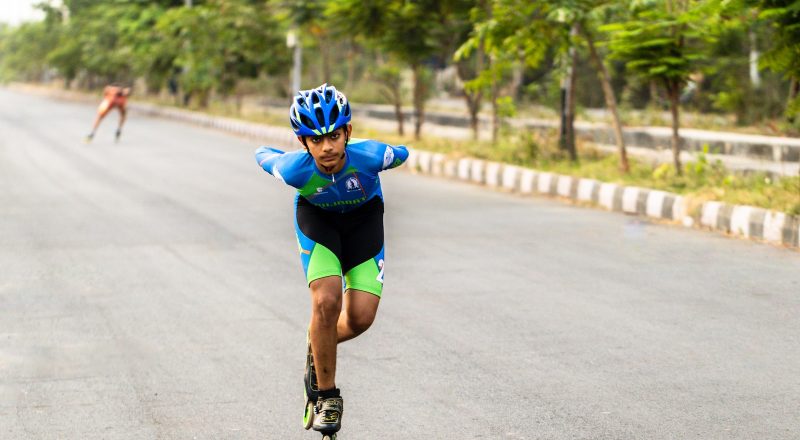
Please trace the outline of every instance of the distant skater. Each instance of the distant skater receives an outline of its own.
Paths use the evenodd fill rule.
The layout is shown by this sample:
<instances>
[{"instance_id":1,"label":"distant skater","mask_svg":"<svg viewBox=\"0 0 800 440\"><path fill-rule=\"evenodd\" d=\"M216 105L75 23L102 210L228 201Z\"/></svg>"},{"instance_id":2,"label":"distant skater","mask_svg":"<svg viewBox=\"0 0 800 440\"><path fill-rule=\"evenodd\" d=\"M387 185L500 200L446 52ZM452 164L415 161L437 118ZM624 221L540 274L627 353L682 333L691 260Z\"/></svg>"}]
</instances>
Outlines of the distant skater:
<instances>
[{"instance_id":1,"label":"distant skater","mask_svg":"<svg viewBox=\"0 0 800 440\"><path fill-rule=\"evenodd\" d=\"M98 108L96 117L94 121L91 133L86 138L87 143L93 139L97 128L103 119L113 108L117 108L120 113L120 120L115 135L115 141L119 140L122 128L126 118L126 112L127 98L131 92L130 87L122 87L112 84L104 88L103 95L103 100Z\"/></svg>"}]
</instances>

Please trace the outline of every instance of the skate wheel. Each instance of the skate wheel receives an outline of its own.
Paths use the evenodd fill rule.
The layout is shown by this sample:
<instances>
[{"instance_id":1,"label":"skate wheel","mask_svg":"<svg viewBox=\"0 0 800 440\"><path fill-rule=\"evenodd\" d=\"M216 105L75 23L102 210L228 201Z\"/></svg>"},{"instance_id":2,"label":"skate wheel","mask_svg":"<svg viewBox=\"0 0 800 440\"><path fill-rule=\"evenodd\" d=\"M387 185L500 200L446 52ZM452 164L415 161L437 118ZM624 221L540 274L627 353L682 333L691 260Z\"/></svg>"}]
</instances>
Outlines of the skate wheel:
<instances>
[{"instance_id":1,"label":"skate wheel","mask_svg":"<svg viewBox=\"0 0 800 440\"><path fill-rule=\"evenodd\" d=\"M306 430L310 429L313 423L314 415L314 404L306 398L306 402L303 419L303 428Z\"/></svg>"},{"instance_id":2,"label":"skate wheel","mask_svg":"<svg viewBox=\"0 0 800 440\"><path fill-rule=\"evenodd\" d=\"M322 440L337 440L337 434L325 434L322 436Z\"/></svg>"}]
</instances>

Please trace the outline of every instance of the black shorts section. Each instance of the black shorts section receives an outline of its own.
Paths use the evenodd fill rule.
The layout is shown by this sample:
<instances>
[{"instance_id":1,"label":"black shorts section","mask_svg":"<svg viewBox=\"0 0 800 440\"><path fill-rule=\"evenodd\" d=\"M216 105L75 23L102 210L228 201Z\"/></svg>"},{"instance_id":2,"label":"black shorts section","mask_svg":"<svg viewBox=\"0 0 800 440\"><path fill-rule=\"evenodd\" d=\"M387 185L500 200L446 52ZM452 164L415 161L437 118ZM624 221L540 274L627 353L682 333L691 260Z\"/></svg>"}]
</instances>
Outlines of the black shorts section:
<instances>
[{"instance_id":1,"label":"black shorts section","mask_svg":"<svg viewBox=\"0 0 800 440\"><path fill-rule=\"evenodd\" d=\"M331 212L313 205L303 197L299 195L296 207L296 218L298 226L304 235L332 251L338 258L342 266L342 273L346 274L350 269L379 254L384 245L384 238L383 219L384 207L382 200L376 196L354 210L345 213Z\"/></svg>"}]
</instances>

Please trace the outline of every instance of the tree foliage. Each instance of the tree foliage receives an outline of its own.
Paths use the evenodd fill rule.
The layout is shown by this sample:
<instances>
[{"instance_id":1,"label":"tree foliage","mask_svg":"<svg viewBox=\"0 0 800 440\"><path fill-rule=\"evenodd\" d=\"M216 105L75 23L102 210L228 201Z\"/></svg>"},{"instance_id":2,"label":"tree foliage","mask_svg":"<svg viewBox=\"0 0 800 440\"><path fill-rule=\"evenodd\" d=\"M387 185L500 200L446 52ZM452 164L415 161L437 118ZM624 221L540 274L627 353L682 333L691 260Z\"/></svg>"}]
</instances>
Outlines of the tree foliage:
<instances>
[{"instance_id":1,"label":"tree foliage","mask_svg":"<svg viewBox=\"0 0 800 440\"><path fill-rule=\"evenodd\" d=\"M361 38L374 47L378 48L405 63L411 68L414 78L413 101L416 115L415 134L419 138L424 117L425 101L430 92L430 74L429 69L449 60L449 55L442 49L457 45L457 36L463 34L463 26L467 23L465 19L471 3L465 0L386 0L382 1L342 0L329 2L327 12L333 26L337 28L339 33Z\"/></svg>"},{"instance_id":2,"label":"tree foliage","mask_svg":"<svg viewBox=\"0 0 800 440\"><path fill-rule=\"evenodd\" d=\"M304 49L306 79L316 85L323 82L362 84L366 75L381 87L355 89L358 96L381 97L393 103L399 116L402 102L412 102L417 116L415 130L418 136L425 117L426 101L446 75L436 75L450 66L466 84L462 91L477 136L478 112L483 102L491 105L496 119L515 104L535 100L557 107L558 84L569 63L561 62L570 47L574 48L579 84L578 97L592 95L593 105L616 106L613 94L620 94L622 102L637 107L685 96L689 75L705 73L701 99L689 102L696 110L732 111L748 122L783 110L788 95L790 113L800 111L800 0L551 0L193 0L191 9L183 0L65 0L42 2L45 20L0 29L0 79L31 81L56 78L71 86L96 87L111 81L144 84L147 92L157 93L168 84L178 85L183 93L202 105L212 96L240 95L243 84L257 78L285 94L289 87L290 54L285 42L285 32L294 27L301 36ZM756 50L762 51L761 66L775 72L765 76L761 90L749 84L748 71L754 64L747 57ZM604 100L584 89L596 90L600 78ZM412 87L401 86L411 77ZM651 86L659 83L661 93Z\"/></svg>"},{"instance_id":3,"label":"tree foliage","mask_svg":"<svg viewBox=\"0 0 800 440\"><path fill-rule=\"evenodd\" d=\"M672 146L675 169L681 173L679 126L679 96L691 74L702 69L706 59L705 54L718 31L722 7L714 0L637 0L630 3L630 15L626 20L601 27L612 35L609 44L612 57L624 61L627 69L632 73L660 85L668 97L673 120L673 133Z\"/></svg>"},{"instance_id":4,"label":"tree foliage","mask_svg":"<svg viewBox=\"0 0 800 440\"><path fill-rule=\"evenodd\" d=\"M766 52L762 62L765 67L785 75L786 78L790 79L792 84L789 96L788 114L793 117L800 113L800 70L800 0L764 0L760 1L761 12L760 17L770 23L774 33L774 37L770 51Z\"/></svg>"}]
</instances>

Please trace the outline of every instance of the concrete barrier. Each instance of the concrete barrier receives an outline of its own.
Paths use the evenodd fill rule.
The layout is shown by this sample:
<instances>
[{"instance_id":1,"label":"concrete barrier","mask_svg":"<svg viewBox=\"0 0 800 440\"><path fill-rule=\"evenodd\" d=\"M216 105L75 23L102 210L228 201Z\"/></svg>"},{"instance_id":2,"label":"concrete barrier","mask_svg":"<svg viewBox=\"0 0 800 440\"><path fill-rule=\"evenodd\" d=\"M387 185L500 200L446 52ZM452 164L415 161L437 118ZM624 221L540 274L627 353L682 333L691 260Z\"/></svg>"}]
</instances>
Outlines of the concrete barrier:
<instances>
[{"instance_id":1,"label":"concrete barrier","mask_svg":"<svg viewBox=\"0 0 800 440\"><path fill-rule=\"evenodd\" d=\"M608 210L675 222L686 227L700 227L737 236L800 249L800 218L783 213L745 205L731 205L716 201L707 201L699 205L695 212L688 212L692 201L684 196L659 190L622 185L534 170L517 166L468 158L450 160L439 154L431 155L430 161L439 165L420 165L429 160L425 154L410 154L409 160L426 173L443 176L525 195L538 194L566 198L577 202L592 203Z\"/></svg>"}]
</instances>

